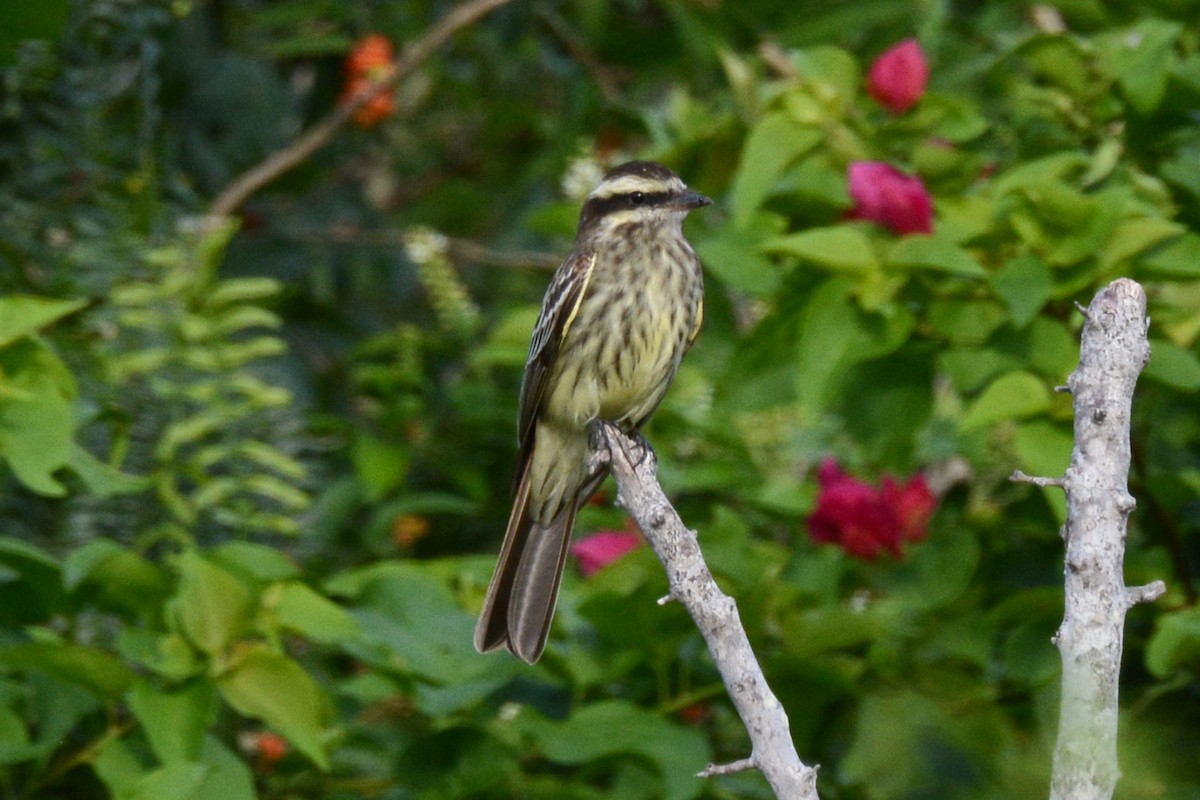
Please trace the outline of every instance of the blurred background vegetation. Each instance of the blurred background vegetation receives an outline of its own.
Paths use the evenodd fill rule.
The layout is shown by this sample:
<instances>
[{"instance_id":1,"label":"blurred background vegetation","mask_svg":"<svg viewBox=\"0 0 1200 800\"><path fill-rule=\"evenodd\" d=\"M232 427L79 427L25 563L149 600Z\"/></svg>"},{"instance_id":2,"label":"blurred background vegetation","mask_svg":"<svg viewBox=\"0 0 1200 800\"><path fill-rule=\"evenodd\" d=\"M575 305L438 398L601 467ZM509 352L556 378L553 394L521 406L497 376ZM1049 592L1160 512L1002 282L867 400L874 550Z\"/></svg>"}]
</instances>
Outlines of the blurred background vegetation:
<instances>
[{"instance_id":1,"label":"blurred background vegetation","mask_svg":"<svg viewBox=\"0 0 1200 800\"><path fill-rule=\"evenodd\" d=\"M1061 617L1061 495L1006 481L1013 469L1060 475L1071 448L1071 398L1054 392L1077 362L1078 303L1118 275L1138 279L1149 293L1154 354L1135 400L1128 582L1167 581L1168 596L1129 615L1122 691L1121 798L1200 798L1195 732L1200 724L1200 612L1196 610L1200 475L1200 40L1197 0L1027 2L682 0L517 0L462 31L397 86L383 105L213 227L202 216L223 187L338 106L357 41L380 34L400 52L457 5L449 2L285 0L9 0L0 5L0 519L0 795L6 798L765 798L770 792L756 773L696 780L704 764L744 757L748 743L700 640L680 607L655 605L667 583L646 547L592 575L568 574L550 647L537 667L472 651L471 632L509 508L517 391L528 338L550 270L569 249L579 205L601 168L632 156L660 159L718 202L687 223L707 270L707 326L647 433L662 459L661 478L741 612L806 763L819 763L822 798L1004 798L1045 796L1057 716L1058 654L1049 641ZM826 458L863 482L928 480L939 500L924 539L871 561L807 534ZM900 235L855 215L846 169L868 159L917 175L933 200L932 235ZM872 60L905 38L916 38L930 66L929 89L905 112L885 109L865 89ZM624 514L604 502L582 512L576 535L626 528Z\"/></svg>"}]
</instances>

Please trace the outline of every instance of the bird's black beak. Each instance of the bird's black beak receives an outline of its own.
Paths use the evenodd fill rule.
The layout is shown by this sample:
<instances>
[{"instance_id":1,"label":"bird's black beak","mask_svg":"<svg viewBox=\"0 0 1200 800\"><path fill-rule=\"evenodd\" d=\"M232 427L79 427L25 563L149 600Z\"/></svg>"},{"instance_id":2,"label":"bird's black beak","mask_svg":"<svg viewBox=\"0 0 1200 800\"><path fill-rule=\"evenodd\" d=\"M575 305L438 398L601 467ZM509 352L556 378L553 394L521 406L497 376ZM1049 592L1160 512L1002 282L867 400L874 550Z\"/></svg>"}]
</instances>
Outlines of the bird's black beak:
<instances>
[{"instance_id":1,"label":"bird's black beak","mask_svg":"<svg viewBox=\"0 0 1200 800\"><path fill-rule=\"evenodd\" d=\"M710 205L714 202L711 198L691 190L687 190L676 199L676 206L680 208L689 210L704 206Z\"/></svg>"}]
</instances>

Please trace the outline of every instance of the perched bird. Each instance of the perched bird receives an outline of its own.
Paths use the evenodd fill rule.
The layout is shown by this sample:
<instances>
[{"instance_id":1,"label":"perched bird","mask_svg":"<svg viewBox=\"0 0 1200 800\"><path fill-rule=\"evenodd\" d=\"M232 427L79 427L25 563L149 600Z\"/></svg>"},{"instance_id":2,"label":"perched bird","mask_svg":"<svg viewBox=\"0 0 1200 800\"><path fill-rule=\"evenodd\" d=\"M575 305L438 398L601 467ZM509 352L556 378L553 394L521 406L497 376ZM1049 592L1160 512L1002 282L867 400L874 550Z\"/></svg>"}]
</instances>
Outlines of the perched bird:
<instances>
[{"instance_id":1,"label":"perched bird","mask_svg":"<svg viewBox=\"0 0 1200 800\"><path fill-rule=\"evenodd\" d=\"M608 171L582 208L573 251L552 277L534 330L522 382L518 422L519 451L515 481L515 499L501 551L474 636L475 647L483 653L503 646L531 664L541 656L548 636L576 512L597 489L607 473L589 473L589 424L600 418L632 433L647 421L664 396L683 357L700 330L703 314L703 280L700 262L680 229L687 212L713 201L689 189L671 170L653 162L633 161Z\"/></svg>"}]
</instances>

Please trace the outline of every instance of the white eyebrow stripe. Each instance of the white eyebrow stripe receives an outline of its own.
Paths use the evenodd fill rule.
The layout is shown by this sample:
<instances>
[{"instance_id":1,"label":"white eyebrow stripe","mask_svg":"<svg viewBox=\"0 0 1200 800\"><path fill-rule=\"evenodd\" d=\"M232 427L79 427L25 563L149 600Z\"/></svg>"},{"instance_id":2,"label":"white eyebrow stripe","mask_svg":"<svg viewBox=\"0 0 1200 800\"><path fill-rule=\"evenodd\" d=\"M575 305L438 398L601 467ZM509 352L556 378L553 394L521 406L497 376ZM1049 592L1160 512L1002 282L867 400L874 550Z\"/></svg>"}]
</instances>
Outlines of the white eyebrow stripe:
<instances>
[{"instance_id":1,"label":"white eyebrow stripe","mask_svg":"<svg viewBox=\"0 0 1200 800\"><path fill-rule=\"evenodd\" d=\"M592 198L602 198L639 191L647 193L660 192L682 192L685 188L682 181L676 180L665 181L652 179L637 175L627 175L604 181L588 196Z\"/></svg>"}]
</instances>

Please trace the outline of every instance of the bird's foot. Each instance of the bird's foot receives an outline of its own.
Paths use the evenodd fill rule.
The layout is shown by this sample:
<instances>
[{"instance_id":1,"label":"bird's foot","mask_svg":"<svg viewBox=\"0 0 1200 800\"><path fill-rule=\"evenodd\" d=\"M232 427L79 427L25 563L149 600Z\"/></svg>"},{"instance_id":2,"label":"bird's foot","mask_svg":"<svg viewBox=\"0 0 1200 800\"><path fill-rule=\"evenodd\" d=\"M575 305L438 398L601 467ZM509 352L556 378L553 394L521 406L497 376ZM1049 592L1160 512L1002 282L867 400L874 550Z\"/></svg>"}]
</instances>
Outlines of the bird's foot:
<instances>
[{"instance_id":1,"label":"bird's foot","mask_svg":"<svg viewBox=\"0 0 1200 800\"><path fill-rule=\"evenodd\" d=\"M638 430L634 429L627 434L634 445L630 452L631 458L631 463L636 467L640 467L649 459L652 463L656 463L657 459L655 451L649 442Z\"/></svg>"},{"instance_id":2,"label":"bird's foot","mask_svg":"<svg viewBox=\"0 0 1200 800\"><path fill-rule=\"evenodd\" d=\"M623 431L619 425L606 420L596 419L589 424L589 443L592 453L589 463L589 470L594 473L601 469L607 469L614 456L610 448L611 444L616 443L622 451L623 458L634 468L640 467L649 461L653 466L657 463L656 455L651 445L637 429Z\"/></svg>"}]
</instances>

